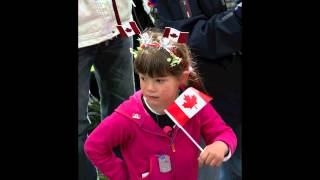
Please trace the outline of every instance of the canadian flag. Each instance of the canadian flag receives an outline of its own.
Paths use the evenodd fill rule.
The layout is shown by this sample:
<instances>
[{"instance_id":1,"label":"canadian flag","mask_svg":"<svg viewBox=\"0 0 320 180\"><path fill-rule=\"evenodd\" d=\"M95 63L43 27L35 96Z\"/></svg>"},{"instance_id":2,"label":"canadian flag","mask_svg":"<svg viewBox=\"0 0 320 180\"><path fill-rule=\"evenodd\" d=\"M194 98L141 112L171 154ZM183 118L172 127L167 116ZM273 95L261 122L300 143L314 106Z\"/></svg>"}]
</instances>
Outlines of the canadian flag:
<instances>
[{"instance_id":1,"label":"canadian flag","mask_svg":"<svg viewBox=\"0 0 320 180\"><path fill-rule=\"evenodd\" d=\"M163 37L166 37L174 41L174 42L181 43L186 43L188 39L188 34L190 33L186 32L182 32L176 29L169 27L165 27L165 29L163 33Z\"/></svg>"},{"instance_id":2,"label":"canadian flag","mask_svg":"<svg viewBox=\"0 0 320 180\"><path fill-rule=\"evenodd\" d=\"M117 28L121 35L121 36L125 38L125 37L129 37L135 34L140 34L140 30L139 29L134 21L130 21L130 22L125 23L121 25L117 25Z\"/></svg>"},{"instance_id":3,"label":"canadian flag","mask_svg":"<svg viewBox=\"0 0 320 180\"><path fill-rule=\"evenodd\" d=\"M182 126L198 112L213 98L203 93L192 87L190 87L184 91L175 101L164 110L167 115L179 126L180 125Z\"/></svg>"}]
</instances>

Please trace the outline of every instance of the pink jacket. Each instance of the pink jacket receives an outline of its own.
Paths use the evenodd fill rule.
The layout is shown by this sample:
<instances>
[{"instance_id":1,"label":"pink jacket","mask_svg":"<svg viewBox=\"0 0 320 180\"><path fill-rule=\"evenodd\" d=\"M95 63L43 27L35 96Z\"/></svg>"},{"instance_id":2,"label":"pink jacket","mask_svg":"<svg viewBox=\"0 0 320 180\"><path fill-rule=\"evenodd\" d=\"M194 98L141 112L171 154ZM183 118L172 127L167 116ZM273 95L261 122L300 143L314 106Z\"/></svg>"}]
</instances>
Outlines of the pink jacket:
<instances>
[{"instance_id":1,"label":"pink jacket","mask_svg":"<svg viewBox=\"0 0 320 180\"><path fill-rule=\"evenodd\" d=\"M161 180L171 180L175 179L192 180L196 180L198 173L198 163L197 159L200 153L198 149L186 135L176 125L172 138L166 135L145 110L141 100L141 91L138 91L132 96L118 107L115 112L103 120L94 130L87 139L84 146L85 152L88 157L99 170L111 180L140 180L144 179ZM209 103L184 125L185 130L199 143L201 134L204 138L207 145L215 141L219 140L226 143L233 154L236 148L237 140L233 130L225 124L219 115ZM158 155L165 154L170 155L171 167L171 171L166 173L159 172ZM116 145L120 145L122 155L124 160L117 157L112 150ZM174 153L170 145L172 140L176 148ZM142 173L150 172L148 176L142 178Z\"/></svg>"}]
</instances>

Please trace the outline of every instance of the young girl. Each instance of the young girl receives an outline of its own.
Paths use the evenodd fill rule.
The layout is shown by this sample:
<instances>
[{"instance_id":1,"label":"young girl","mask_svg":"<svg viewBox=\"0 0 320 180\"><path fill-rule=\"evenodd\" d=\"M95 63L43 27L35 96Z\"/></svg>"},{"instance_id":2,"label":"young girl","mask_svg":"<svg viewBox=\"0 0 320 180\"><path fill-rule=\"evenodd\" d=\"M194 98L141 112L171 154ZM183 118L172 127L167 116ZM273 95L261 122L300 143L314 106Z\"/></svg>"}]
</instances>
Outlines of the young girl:
<instances>
[{"instance_id":1,"label":"young girl","mask_svg":"<svg viewBox=\"0 0 320 180\"><path fill-rule=\"evenodd\" d=\"M198 175L198 165L209 165L214 167L218 166L224 161L231 157L231 154L235 151L237 140L235 135L231 128L226 125L219 115L209 103L202 109L183 126L188 133L199 143L201 135L203 136L207 145L202 153L197 148L181 129L180 130L164 112L164 109L174 101L185 88L191 86L201 91L204 91L198 75L195 71L194 65L191 60L190 52L185 44L175 43L163 37L161 33L154 30L148 30L141 35L142 41L138 50L133 52L135 59L134 64L136 72L139 74L141 90L137 92L117 108L114 113L101 122L89 136L86 141L85 146L85 151L88 157L101 172L112 180L138 180L142 179L161 180L196 180ZM123 159L118 158L113 152L113 148L120 145Z\"/></svg>"}]
</instances>

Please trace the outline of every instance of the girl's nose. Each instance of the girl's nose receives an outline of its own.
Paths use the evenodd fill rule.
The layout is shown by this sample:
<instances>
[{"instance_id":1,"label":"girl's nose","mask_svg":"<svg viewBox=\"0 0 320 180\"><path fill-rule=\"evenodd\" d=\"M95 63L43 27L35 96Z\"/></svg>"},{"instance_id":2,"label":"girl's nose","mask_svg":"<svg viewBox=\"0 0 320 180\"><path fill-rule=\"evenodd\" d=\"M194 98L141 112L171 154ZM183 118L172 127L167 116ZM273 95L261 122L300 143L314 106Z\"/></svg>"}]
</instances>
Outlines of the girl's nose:
<instances>
[{"instance_id":1,"label":"girl's nose","mask_svg":"<svg viewBox=\"0 0 320 180\"><path fill-rule=\"evenodd\" d=\"M147 90L150 91L154 91L155 90L154 83L152 82L148 82L146 85Z\"/></svg>"}]
</instances>

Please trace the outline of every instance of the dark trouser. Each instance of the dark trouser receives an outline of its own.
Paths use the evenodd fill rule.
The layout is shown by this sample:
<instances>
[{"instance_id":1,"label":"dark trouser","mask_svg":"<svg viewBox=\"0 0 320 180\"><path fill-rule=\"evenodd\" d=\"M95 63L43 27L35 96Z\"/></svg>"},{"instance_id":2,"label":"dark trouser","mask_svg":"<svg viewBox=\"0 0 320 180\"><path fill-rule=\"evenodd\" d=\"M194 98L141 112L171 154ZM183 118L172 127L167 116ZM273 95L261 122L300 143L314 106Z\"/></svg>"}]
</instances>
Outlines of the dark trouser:
<instances>
[{"instance_id":1,"label":"dark trouser","mask_svg":"<svg viewBox=\"0 0 320 180\"><path fill-rule=\"evenodd\" d=\"M209 178L202 178L201 180L227 180L242 179L242 171L241 150L242 152L241 121L242 91L242 62L240 56L231 56L223 59L215 60L209 60L199 59L198 62L199 71L203 80L205 87L208 92L213 98L211 103L224 120L235 132L237 136L238 141L238 145L236 151L233 155L228 161L223 163L216 173L220 178L210 178L206 174L211 174L218 169L208 168L204 171L200 171L205 174L201 176Z\"/></svg>"},{"instance_id":2,"label":"dark trouser","mask_svg":"<svg viewBox=\"0 0 320 180\"><path fill-rule=\"evenodd\" d=\"M78 65L78 139L79 146L78 148L79 168L79 179L88 180L96 180L96 171L93 165L87 159L83 151L83 147L88 131L89 123L87 116L87 112L89 96L90 78L90 69L93 64L95 71L95 76L99 90L101 109L101 119L103 119L107 116L112 113L115 108L131 95L134 93L135 89L134 84L133 67L132 56L130 53L129 48L131 48L133 43L132 38L133 37L124 39L117 37L114 39L95 45L78 49L78 54L79 58Z\"/></svg>"},{"instance_id":3,"label":"dark trouser","mask_svg":"<svg viewBox=\"0 0 320 180\"><path fill-rule=\"evenodd\" d=\"M97 180L97 176L96 169L92 164L87 158L83 150L83 146L86 138L86 135L81 135L83 136L78 136L78 172L78 180Z\"/></svg>"}]
</instances>

